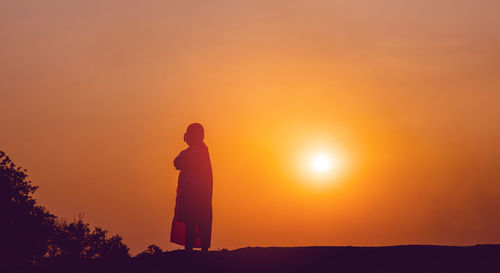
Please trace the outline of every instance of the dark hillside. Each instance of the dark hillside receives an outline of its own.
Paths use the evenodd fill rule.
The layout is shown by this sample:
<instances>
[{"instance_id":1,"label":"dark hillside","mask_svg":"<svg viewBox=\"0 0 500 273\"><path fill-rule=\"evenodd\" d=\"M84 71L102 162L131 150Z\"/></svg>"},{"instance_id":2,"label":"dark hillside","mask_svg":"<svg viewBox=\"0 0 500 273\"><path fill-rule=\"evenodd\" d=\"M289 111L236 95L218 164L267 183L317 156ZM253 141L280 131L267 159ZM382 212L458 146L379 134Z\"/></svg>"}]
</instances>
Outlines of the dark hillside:
<instances>
[{"instance_id":1,"label":"dark hillside","mask_svg":"<svg viewBox=\"0 0 500 273\"><path fill-rule=\"evenodd\" d=\"M423 272L428 273L437 272L500 272L500 245L483 245L463 247L451 246L440 246L411 245L407 246L369 247L293 247L287 248L273 247L265 248L257 247L238 249L231 251L213 251L206 254L198 252L188 255L182 251L163 252L151 255L144 255L125 261L104 264L98 263L73 265L69 264L57 263L35 271L40 272L185 272L350 272Z\"/></svg>"}]
</instances>

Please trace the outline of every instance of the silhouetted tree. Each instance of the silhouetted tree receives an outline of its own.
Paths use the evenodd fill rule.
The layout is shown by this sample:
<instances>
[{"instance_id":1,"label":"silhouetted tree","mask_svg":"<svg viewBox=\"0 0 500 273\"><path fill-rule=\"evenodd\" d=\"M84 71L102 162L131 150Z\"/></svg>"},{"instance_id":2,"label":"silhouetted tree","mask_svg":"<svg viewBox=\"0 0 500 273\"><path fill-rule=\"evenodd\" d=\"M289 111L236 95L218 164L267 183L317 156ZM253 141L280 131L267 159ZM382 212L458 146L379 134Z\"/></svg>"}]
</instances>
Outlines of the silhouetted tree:
<instances>
[{"instance_id":1,"label":"silhouetted tree","mask_svg":"<svg viewBox=\"0 0 500 273\"><path fill-rule=\"evenodd\" d=\"M89 224L84 222L81 216L76 220L68 224L66 221L58 219L43 207L38 205L32 194L37 190L38 186L33 186L27 178L26 170L16 166L4 152L0 151L0 219L2 219L0 237L0 270L16 268L24 265L36 263L45 258L62 257L81 260L100 259L116 259L129 257L128 248L123 242L119 235L108 237L105 229L95 227L92 231Z\"/></svg>"},{"instance_id":2,"label":"silhouetted tree","mask_svg":"<svg viewBox=\"0 0 500 273\"><path fill-rule=\"evenodd\" d=\"M14 267L28 263L33 263L44 257L48 250L48 245L54 233L54 224L55 216L50 213L43 207L36 204L36 200L32 196L36 189L27 178L26 170L16 166L4 152L0 151L0 216L2 229L0 243L0 256L7 261L0 266L7 267Z\"/></svg>"}]
</instances>

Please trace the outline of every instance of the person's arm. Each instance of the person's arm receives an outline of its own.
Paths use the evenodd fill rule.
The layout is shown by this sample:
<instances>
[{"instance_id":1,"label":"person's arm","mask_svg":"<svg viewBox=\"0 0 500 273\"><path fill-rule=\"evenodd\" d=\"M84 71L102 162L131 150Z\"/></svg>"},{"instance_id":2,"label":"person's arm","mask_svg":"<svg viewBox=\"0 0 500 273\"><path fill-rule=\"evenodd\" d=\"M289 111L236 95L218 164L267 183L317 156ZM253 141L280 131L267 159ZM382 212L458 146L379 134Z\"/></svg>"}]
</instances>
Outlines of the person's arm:
<instances>
[{"instance_id":1,"label":"person's arm","mask_svg":"<svg viewBox=\"0 0 500 273\"><path fill-rule=\"evenodd\" d=\"M188 168L192 168L193 165L196 165L195 160L196 162L196 153L198 152L190 147L180 152L178 156L174 159L174 165L177 170L184 170Z\"/></svg>"},{"instance_id":2,"label":"person's arm","mask_svg":"<svg viewBox=\"0 0 500 273\"><path fill-rule=\"evenodd\" d=\"M174 159L174 165L177 171L178 170L182 170L185 166L185 151L181 151L178 156Z\"/></svg>"}]
</instances>

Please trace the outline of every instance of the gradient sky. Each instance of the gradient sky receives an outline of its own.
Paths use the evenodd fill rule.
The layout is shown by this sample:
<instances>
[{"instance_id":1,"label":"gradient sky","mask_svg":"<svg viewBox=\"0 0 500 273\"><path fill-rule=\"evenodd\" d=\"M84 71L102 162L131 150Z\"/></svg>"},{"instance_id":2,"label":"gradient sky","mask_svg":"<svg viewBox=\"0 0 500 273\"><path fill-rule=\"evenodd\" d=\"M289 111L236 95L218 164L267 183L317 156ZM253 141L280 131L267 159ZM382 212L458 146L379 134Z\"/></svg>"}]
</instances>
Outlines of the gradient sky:
<instances>
[{"instance_id":1,"label":"gradient sky","mask_svg":"<svg viewBox=\"0 0 500 273\"><path fill-rule=\"evenodd\" d=\"M168 240L173 213L177 174L172 164L173 159L184 146L182 135L189 122L201 122L206 128L206 138L214 168L214 216L213 245L214 249L253 246L433 244L500 243L500 38L500 3L496 0L452 0L250 1L49 1L0 0L0 147L18 164L26 168L34 184L41 186L35 197L54 214L71 220L83 212L87 221L121 235L135 254L153 242L165 249L177 249ZM325 187L316 187L314 179L301 172L304 154L315 149L332 149L341 154L345 167L342 174Z\"/></svg>"}]
</instances>

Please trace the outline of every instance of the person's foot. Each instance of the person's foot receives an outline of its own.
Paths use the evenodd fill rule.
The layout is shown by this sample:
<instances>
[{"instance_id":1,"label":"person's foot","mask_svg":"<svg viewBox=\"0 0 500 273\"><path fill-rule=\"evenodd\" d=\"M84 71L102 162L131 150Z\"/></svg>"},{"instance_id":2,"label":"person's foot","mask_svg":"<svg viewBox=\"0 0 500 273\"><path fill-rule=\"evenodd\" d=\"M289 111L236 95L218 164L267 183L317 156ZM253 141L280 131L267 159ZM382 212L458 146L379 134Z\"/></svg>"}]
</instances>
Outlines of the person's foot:
<instances>
[{"instance_id":1,"label":"person's foot","mask_svg":"<svg viewBox=\"0 0 500 273\"><path fill-rule=\"evenodd\" d=\"M208 253L208 248L202 248L201 251L205 253Z\"/></svg>"}]
</instances>

